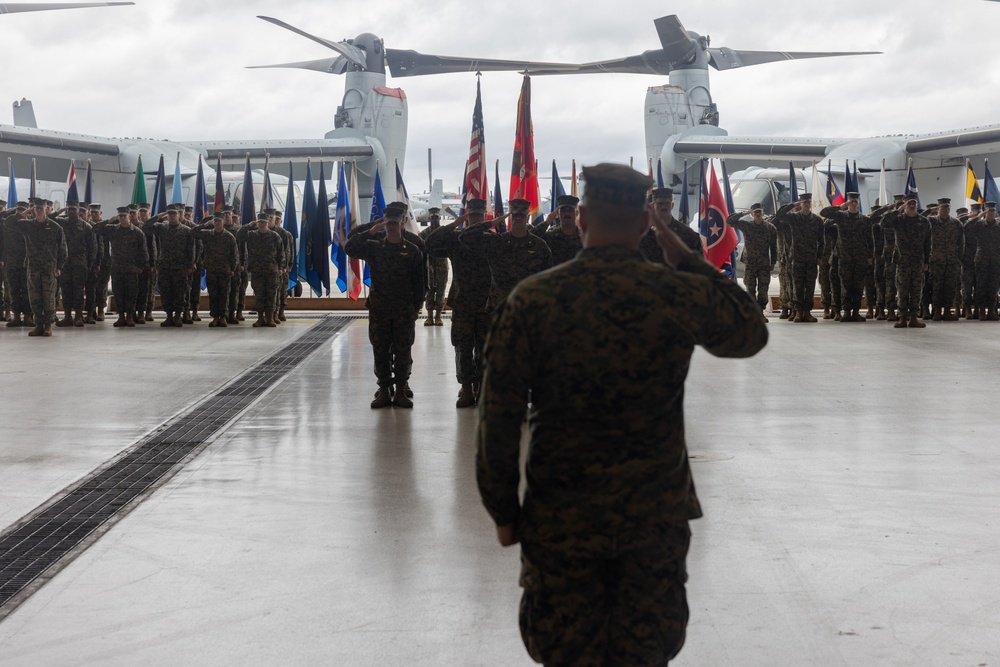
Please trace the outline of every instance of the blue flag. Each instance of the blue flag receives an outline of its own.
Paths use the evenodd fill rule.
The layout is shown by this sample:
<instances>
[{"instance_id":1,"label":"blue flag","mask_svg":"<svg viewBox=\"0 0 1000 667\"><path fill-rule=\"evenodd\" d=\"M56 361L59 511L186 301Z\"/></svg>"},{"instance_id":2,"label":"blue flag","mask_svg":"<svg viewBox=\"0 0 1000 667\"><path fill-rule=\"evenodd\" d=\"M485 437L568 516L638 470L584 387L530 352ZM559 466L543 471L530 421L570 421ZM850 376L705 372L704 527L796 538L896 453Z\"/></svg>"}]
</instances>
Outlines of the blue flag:
<instances>
[{"instance_id":1,"label":"blue flag","mask_svg":"<svg viewBox=\"0 0 1000 667\"><path fill-rule=\"evenodd\" d=\"M158 166L154 188L150 214L154 217L166 211L165 180L165 172L164 157L161 152Z\"/></svg>"},{"instance_id":2,"label":"blue flag","mask_svg":"<svg viewBox=\"0 0 1000 667\"><path fill-rule=\"evenodd\" d=\"M1000 191L989 169L988 160L985 160L984 187L984 201L990 201L1000 203Z\"/></svg>"},{"instance_id":3,"label":"blue flag","mask_svg":"<svg viewBox=\"0 0 1000 667\"><path fill-rule=\"evenodd\" d=\"M335 240L331 249L331 259L337 270L336 283L341 292L346 293L348 286L348 278L349 266L347 256L344 250L344 245L346 241L346 234L350 218L349 193L347 185L344 165L341 161L338 176L338 185L336 209L336 229Z\"/></svg>"},{"instance_id":4,"label":"blue flag","mask_svg":"<svg viewBox=\"0 0 1000 667\"><path fill-rule=\"evenodd\" d=\"M293 240L293 249L297 248L299 231L298 228L297 209L295 199L293 166L291 161L289 161L288 185L285 200L285 205L283 215L283 226L285 230L292 234ZM298 284L297 272L297 268L289 272L287 289L290 290Z\"/></svg>"},{"instance_id":5,"label":"blue flag","mask_svg":"<svg viewBox=\"0 0 1000 667\"><path fill-rule=\"evenodd\" d=\"M9 207L14 207L18 200L16 185L16 179L11 158L8 158L8 171L9 177L7 199Z\"/></svg>"},{"instance_id":6,"label":"blue flag","mask_svg":"<svg viewBox=\"0 0 1000 667\"><path fill-rule=\"evenodd\" d=\"M685 225L690 225L690 206L688 194L689 183L688 182L688 168L687 159L684 162L682 182L680 198L680 203L678 209L678 220Z\"/></svg>"},{"instance_id":7,"label":"blue flag","mask_svg":"<svg viewBox=\"0 0 1000 667\"><path fill-rule=\"evenodd\" d=\"M331 224L329 210L329 200L327 192L324 163L320 161L320 172L318 198L315 222L311 226L311 238L310 258L312 269L318 276L327 296L330 294L331 286L330 266Z\"/></svg>"},{"instance_id":8,"label":"blue flag","mask_svg":"<svg viewBox=\"0 0 1000 667\"><path fill-rule=\"evenodd\" d=\"M302 210L297 259L299 280L304 280L312 287L314 292L320 292L320 285L317 274L310 275L311 237L312 224L316 217L316 212L318 207L311 170L311 163L307 161L307 169L303 199L303 210Z\"/></svg>"},{"instance_id":9,"label":"blue flag","mask_svg":"<svg viewBox=\"0 0 1000 667\"><path fill-rule=\"evenodd\" d=\"M904 191L904 195L916 195L918 208L922 208L919 195L918 187L915 179L915 175L911 163L908 168L908 172ZM988 174L988 166L987 164L987 176Z\"/></svg>"},{"instance_id":10,"label":"blue flag","mask_svg":"<svg viewBox=\"0 0 1000 667\"><path fill-rule=\"evenodd\" d=\"M504 214L503 197L500 185L499 172L499 161L497 161L495 174L496 174L493 196L493 214L494 218L500 217Z\"/></svg>"},{"instance_id":11,"label":"blue flag","mask_svg":"<svg viewBox=\"0 0 1000 667\"><path fill-rule=\"evenodd\" d=\"M91 168L91 161L87 160L87 170L85 184L85 190L84 201L88 203L93 203L92 173Z\"/></svg>"},{"instance_id":12,"label":"blue flag","mask_svg":"<svg viewBox=\"0 0 1000 667\"><path fill-rule=\"evenodd\" d=\"M201 223L205 216L205 211L207 207L207 202L206 185L201 157L199 154L197 171L195 192L193 205L194 209L193 214L193 220L195 224Z\"/></svg>"},{"instance_id":13,"label":"blue flag","mask_svg":"<svg viewBox=\"0 0 1000 667\"><path fill-rule=\"evenodd\" d=\"M799 197L796 173L792 161L789 161L789 203L797 201Z\"/></svg>"},{"instance_id":14,"label":"blue flag","mask_svg":"<svg viewBox=\"0 0 1000 667\"><path fill-rule=\"evenodd\" d=\"M178 153L175 165L175 169L170 203L175 204L183 204L184 200L182 188L182 179L180 165L180 153Z\"/></svg>"},{"instance_id":15,"label":"blue flag","mask_svg":"<svg viewBox=\"0 0 1000 667\"><path fill-rule=\"evenodd\" d=\"M551 200L550 212L557 210L557 205L558 197L566 195L564 187L558 174L555 159L552 162L552 177L551 192L550 196Z\"/></svg>"},{"instance_id":16,"label":"blue flag","mask_svg":"<svg viewBox=\"0 0 1000 667\"><path fill-rule=\"evenodd\" d=\"M246 156L244 177L242 186L240 208L240 217L241 225L245 225L253 223L256 218L252 173L249 154Z\"/></svg>"},{"instance_id":17,"label":"blue flag","mask_svg":"<svg viewBox=\"0 0 1000 667\"><path fill-rule=\"evenodd\" d=\"M665 188L665 183L663 178L662 169L662 161L659 157L657 160L656 179L657 188Z\"/></svg>"}]
</instances>

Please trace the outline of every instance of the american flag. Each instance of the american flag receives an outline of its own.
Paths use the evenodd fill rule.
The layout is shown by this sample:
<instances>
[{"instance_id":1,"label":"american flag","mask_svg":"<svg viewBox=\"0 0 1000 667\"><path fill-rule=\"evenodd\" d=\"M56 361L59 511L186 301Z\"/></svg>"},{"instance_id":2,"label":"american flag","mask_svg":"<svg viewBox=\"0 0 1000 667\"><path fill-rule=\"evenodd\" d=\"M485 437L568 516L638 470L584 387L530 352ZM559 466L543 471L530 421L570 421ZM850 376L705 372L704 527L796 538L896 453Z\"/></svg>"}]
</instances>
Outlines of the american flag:
<instances>
[{"instance_id":1,"label":"american flag","mask_svg":"<svg viewBox=\"0 0 1000 667\"><path fill-rule=\"evenodd\" d=\"M463 191L462 206L464 210L467 201L471 199L484 199L489 200L490 190L489 192L485 150L484 125L482 106L480 82L477 78L477 93L473 116L469 155L467 161Z\"/></svg>"}]
</instances>

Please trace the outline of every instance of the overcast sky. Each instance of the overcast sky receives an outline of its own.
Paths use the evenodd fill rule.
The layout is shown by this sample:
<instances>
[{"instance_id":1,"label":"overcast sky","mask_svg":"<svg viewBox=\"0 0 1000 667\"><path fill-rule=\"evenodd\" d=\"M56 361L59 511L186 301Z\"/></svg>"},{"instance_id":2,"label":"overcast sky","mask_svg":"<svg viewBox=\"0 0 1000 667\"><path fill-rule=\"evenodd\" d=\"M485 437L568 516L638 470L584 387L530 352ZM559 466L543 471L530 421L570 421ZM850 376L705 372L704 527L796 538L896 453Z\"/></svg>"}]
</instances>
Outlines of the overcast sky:
<instances>
[{"instance_id":1,"label":"overcast sky","mask_svg":"<svg viewBox=\"0 0 1000 667\"><path fill-rule=\"evenodd\" d=\"M825 1L761 0L582 2L543 0L531 3L442 1L431 4L412 0L280 0L139 0L131 7L0 16L0 90L6 97L0 123L11 123L10 101L31 98L41 128L100 135L180 140L318 138L333 127L333 115L343 93L343 77L299 70L248 70L244 66L316 59L336 55L324 47L256 18L267 14L334 41L373 31L390 47L444 55L582 62L634 55L659 46L652 19L675 12L687 29L711 36L712 46L765 50L884 51L885 55L774 64L712 74L712 92L721 112L721 124L731 135L845 137L939 131L1000 122L1000 59L994 26L1000 25L1000 4L978 0L849 0ZM646 87L667 83L666 76L602 75L533 78L533 117L537 157L543 174L553 158L566 177L573 158L581 165L605 160L644 163L643 108ZM411 193L427 189L427 148L434 149L434 177L444 178L446 191L459 189L467 153L476 82L474 73L391 79L386 85L405 89L409 105L409 130L405 179ZM509 176L520 74L487 72L482 78L486 142L491 187L496 159L505 188Z\"/></svg>"}]
</instances>

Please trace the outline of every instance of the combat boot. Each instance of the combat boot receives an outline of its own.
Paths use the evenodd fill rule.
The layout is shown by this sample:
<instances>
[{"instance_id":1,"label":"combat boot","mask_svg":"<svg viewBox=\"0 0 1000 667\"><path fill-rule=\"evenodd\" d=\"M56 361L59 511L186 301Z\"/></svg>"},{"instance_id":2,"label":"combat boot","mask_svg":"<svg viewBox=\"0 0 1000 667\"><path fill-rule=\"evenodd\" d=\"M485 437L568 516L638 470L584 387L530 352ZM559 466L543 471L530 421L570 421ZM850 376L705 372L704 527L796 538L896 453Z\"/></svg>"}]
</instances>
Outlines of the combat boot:
<instances>
[{"instance_id":1,"label":"combat boot","mask_svg":"<svg viewBox=\"0 0 1000 667\"><path fill-rule=\"evenodd\" d=\"M959 321L959 316L957 308L954 312L951 308L946 308L943 314L943 321Z\"/></svg>"},{"instance_id":2,"label":"combat boot","mask_svg":"<svg viewBox=\"0 0 1000 667\"><path fill-rule=\"evenodd\" d=\"M942 321L943 317L942 312L942 306L935 306L933 310L932 319L933 321L938 322Z\"/></svg>"},{"instance_id":3,"label":"combat boot","mask_svg":"<svg viewBox=\"0 0 1000 667\"><path fill-rule=\"evenodd\" d=\"M127 314L126 317L125 326L129 328L134 328L136 325L136 320L133 314Z\"/></svg>"},{"instance_id":4,"label":"combat boot","mask_svg":"<svg viewBox=\"0 0 1000 667\"><path fill-rule=\"evenodd\" d=\"M828 320L833 318L833 315L829 306L825 306L824 309L823 319Z\"/></svg>"},{"instance_id":5,"label":"combat boot","mask_svg":"<svg viewBox=\"0 0 1000 667\"><path fill-rule=\"evenodd\" d=\"M36 324L32 330L28 332L28 336L35 337L43 335L45 328L42 324Z\"/></svg>"},{"instance_id":6,"label":"combat boot","mask_svg":"<svg viewBox=\"0 0 1000 667\"><path fill-rule=\"evenodd\" d=\"M866 311L866 315L861 320L861 321L865 321L867 319L871 319L875 317L875 313L872 307L870 305Z\"/></svg>"},{"instance_id":7,"label":"combat boot","mask_svg":"<svg viewBox=\"0 0 1000 667\"><path fill-rule=\"evenodd\" d=\"M62 319L55 322L56 326L61 328L73 325L71 311L67 309L64 311L64 315Z\"/></svg>"},{"instance_id":8,"label":"combat boot","mask_svg":"<svg viewBox=\"0 0 1000 667\"><path fill-rule=\"evenodd\" d=\"M22 326L27 327L35 327L35 321L32 313L28 312L30 313L25 313L23 321Z\"/></svg>"},{"instance_id":9,"label":"combat boot","mask_svg":"<svg viewBox=\"0 0 1000 667\"><path fill-rule=\"evenodd\" d=\"M960 317L967 319L971 319L971 308L968 306L963 306Z\"/></svg>"},{"instance_id":10,"label":"combat boot","mask_svg":"<svg viewBox=\"0 0 1000 667\"><path fill-rule=\"evenodd\" d=\"M124 313L119 313L118 318L113 324L113 327L122 327L126 326L126 318Z\"/></svg>"},{"instance_id":11,"label":"combat boot","mask_svg":"<svg viewBox=\"0 0 1000 667\"><path fill-rule=\"evenodd\" d=\"M844 318L842 313L839 309L835 309L837 310L834 310L833 320L837 322L841 322Z\"/></svg>"},{"instance_id":12,"label":"combat boot","mask_svg":"<svg viewBox=\"0 0 1000 667\"><path fill-rule=\"evenodd\" d=\"M153 319L153 315L151 310L147 310L144 314L144 321L149 322L155 321Z\"/></svg>"},{"instance_id":13,"label":"combat boot","mask_svg":"<svg viewBox=\"0 0 1000 667\"><path fill-rule=\"evenodd\" d=\"M20 312L14 312L11 320L4 325L8 328L18 328L23 326Z\"/></svg>"},{"instance_id":14,"label":"combat boot","mask_svg":"<svg viewBox=\"0 0 1000 667\"><path fill-rule=\"evenodd\" d=\"M144 316L142 312L138 311L132 315L132 319L135 324L145 324L146 322Z\"/></svg>"},{"instance_id":15,"label":"combat boot","mask_svg":"<svg viewBox=\"0 0 1000 667\"><path fill-rule=\"evenodd\" d=\"M98 307L96 313L95 319L97 322L101 322L105 321L105 311L104 307Z\"/></svg>"},{"instance_id":16,"label":"combat boot","mask_svg":"<svg viewBox=\"0 0 1000 667\"><path fill-rule=\"evenodd\" d=\"M791 312L788 319L790 323L791 322L798 323L803 321L801 318L801 314L797 312L796 311L793 315Z\"/></svg>"},{"instance_id":17,"label":"combat boot","mask_svg":"<svg viewBox=\"0 0 1000 667\"><path fill-rule=\"evenodd\" d=\"M780 312L779 319L780 319L784 320L789 319L789 309L785 307L783 307Z\"/></svg>"},{"instance_id":18,"label":"combat boot","mask_svg":"<svg viewBox=\"0 0 1000 667\"><path fill-rule=\"evenodd\" d=\"M222 328L228 327L227 319L223 317L219 317L218 320L218 327L224 327Z\"/></svg>"},{"instance_id":19,"label":"combat boot","mask_svg":"<svg viewBox=\"0 0 1000 667\"><path fill-rule=\"evenodd\" d=\"M214 328L220 325L218 325L219 317L218 319L217 317L212 319L208 325L210 328Z\"/></svg>"},{"instance_id":20,"label":"combat boot","mask_svg":"<svg viewBox=\"0 0 1000 667\"><path fill-rule=\"evenodd\" d=\"M241 322L245 321L245 317L242 309L238 309L235 318L238 322Z\"/></svg>"},{"instance_id":21,"label":"combat boot","mask_svg":"<svg viewBox=\"0 0 1000 667\"><path fill-rule=\"evenodd\" d=\"M181 317L182 324L189 324L187 325L193 324L193 320L191 316L190 311L184 311Z\"/></svg>"},{"instance_id":22,"label":"combat boot","mask_svg":"<svg viewBox=\"0 0 1000 667\"><path fill-rule=\"evenodd\" d=\"M886 321L886 313L884 307L879 307L876 311L875 319L881 321Z\"/></svg>"},{"instance_id":23,"label":"combat boot","mask_svg":"<svg viewBox=\"0 0 1000 667\"><path fill-rule=\"evenodd\" d=\"M264 326L272 328L278 326L273 320L270 313L264 313Z\"/></svg>"},{"instance_id":24,"label":"combat boot","mask_svg":"<svg viewBox=\"0 0 1000 667\"><path fill-rule=\"evenodd\" d=\"M910 316L907 324L909 328L926 328L928 326L914 314Z\"/></svg>"},{"instance_id":25,"label":"combat boot","mask_svg":"<svg viewBox=\"0 0 1000 667\"><path fill-rule=\"evenodd\" d=\"M443 326L442 311L440 309L436 311L435 319L434 322L435 326Z\"/></svg>"},{"instance_id":26,"label":"combat boot","mask_svg":"<svg viewBox=\"0 0 1000 667\"><path fill-rule=\"evenodd\" d=\"M197 310L195 309L196 310L192 310L191 316L192 322L198 322L202 321L202 319L199 314Z\"/></svg>"},{"instance_id":27,"label":"combat boot","mask_svg":"<svg viewBox=\"0 0 1000 667\"><path fill-rule=\"evenodd\" d=\"M174 313L173 318L173 327L182 327L183 325L182 317L180 313Z\"/></svg>"},{"instance_id":28,"label":"combat boot","mask_svg":"<svg viewBox=\"0 0 1000 667\"><path fill-rule=\"evenodd\" d=\"M269 321L275 326L277 326L281 323L278 317L278 311L273 311L270 315Z\"/></svg>"},{"instance_id":29,"label":"combat boot","mask_svg":"<svg viewBox=\"0 0 1000 667\"><path fill-rule=\"evenodd\" d=\"M45 324L44 328L43 329L42 336L47 337L52 337L51 324Z\"/></svg>"},{"instance_id":30,"label":"combat boot","mask_svg":"<svg viewBox=\"0 0 1000 667\"><path fill-rule=\"evenodd\" d=\"M885 320L894 322L898 321L900 318L895 307L889 307Z\"/></svg>"},{"instance_id":31,"label":"combat boot","mask_svg":"<svg viewBox=\"0 0 1000 667\"><path fill-rule=\"evenodd\" d=\"M811 313L809 310L804 310L800 317L799 321L807 323L814 323L818 321Z\"/></svg>"},{"instance_id":32,"label":"combat boot","mask_svg":"<svg viewBox=\"0 0 1000 667\"><path fill-rule=\"evenodd\" d=\"M3 321L5 322L10 321L11 317L11 311L8 309L4 309L3 314Z\"/></svg>"},{"instance_id":33,"label":"combat boot","mask_svg":"<svg viewBox=\"0 0 1000 667\"><path fill-rule=\"evenodd\" d=\"M428 311L427 317L426 318L424 322L424 326L434 326L434 324L433 311Z\"/></svg>"},{"instance_id":34,"label":"combat boot","mask_svg":"<svg viewBox=\"0 0 1000 667\"><path fill-rule=\"evenodd\" d=\"M258 316L256 320L253 324L252 326L255 328L264 327L265 325L264 320L262 314L258 313Z\"/></svg>"},{"instance_id":35,"label":"combat boot","mask_svg":"<svg viewBox=\"0 0 1000 667\"><path fill-rule=\"evenodd\" d=\"M285 313L285 309L284 307L280 307L278 311L278 314L277 319L282 322L288 321Z\"/></svg>"},{"instance_id":36,"label":"combat boot","mask_svg":"<svg viewBox=\"0 0 1000 667\"><path fill-rule=\"evenodd\" d=\"M997 306L993 306L986 309L985 321L996 321L1000 320L1000 316L998 316Z\"/></svg>"},{"instance_id":37,"label":"combat boot","mask_svg":"<svg viewBox=\"0 0 1000 667\"><path fill-rule=\"evenodd\" d=\"M869 318L873 316L869 310L865 317L860 314L860 309L855 309L853 312L853 319L852 321L861 323L865 322Z\"/></svg>"},{"instance_id":38,"label":"combat boot","mask_svg":"<svg viewBox=\"0 0 1000 667\"><path fill-rule=\"evenodd\" d=\"M226 321L228 324L237 325L240 321L237 319L235 311L231 311Z\"/></svg>"},{"instance_id":39,"label":"combat boot","mask_svg":"<svg viewBox=\"0 0 1000 667\"><path fill-rule=\"evenodd\" d=\"M926 304L922 306L921 319L925 320L929 320L932 316L929 305Z\"/></svg>"},{"instance_id":40,"label":"combat boot","mask_svg":"<svg viewBox=\"0 0 1000 667\"><path fill-rule=\"evenodd\" d=\"M174 327L173 315L171 311L167 311L165 320L159 325L162 327Z\"/></svg>"},{"instance_id":41,"label":"combat boot","mask_svg":"<svg viewBox=\"0 0 1000 667\"><path fill-rule=\"evenodd\" d=\"M93 310L83 313L83 324L94 324L96 321L96 314Z\"/></svg>"},{"instance_id":42,"label":"combat boot","mask_svg":"<svg viewBox=\"0 0 1000 667\"><path fill-rule=\"evenodd\" d=\"M456 408L464 408L476 406L476 399L472 384L465 384L461 387L456 404Z\"/></svg>"},{"instance_id":43,"label":"combat boot","mask_svg":"<svg viewBox=\"0 0 1000 667\"><path fill-rule=\"evenodd\" d=\"M981 310L979 307L975 307L972 311L972 319L975 320L980 320Z\"/></svg>"},{"instance_id":44,"label":"combat boot","mask_svg":"<svg viewBox=\"0 0 1000 667\"><path fill-rule=\"evenodd\" d=\"M413 401L406 394L406 385L404 384L397 385L395 393L393 397L392 404L397 407L406 408L413 408Z\"/></svg>"},{"instance_id":45,"label":"combat boot","mask_svg":"<svg viewBox=\"0 0 1000 667\"><path fill-rule=\"evenodd\" d=\"M391 405L393 400L388 387L380 386L377 391L373 400L370 405L371 409L378 409L388 407Z\"/></svg>"},{"instance_id":46,"label":"combat boot","mask_svg":"<svg viewBox=\"0 0 1000 667\"><path fill-rule=\"evenodd\" d=\"M82 312L78 311L77 310L73 322L73 326L79 328L84 327L84 316Z\"/></svg>"}]
</instances>

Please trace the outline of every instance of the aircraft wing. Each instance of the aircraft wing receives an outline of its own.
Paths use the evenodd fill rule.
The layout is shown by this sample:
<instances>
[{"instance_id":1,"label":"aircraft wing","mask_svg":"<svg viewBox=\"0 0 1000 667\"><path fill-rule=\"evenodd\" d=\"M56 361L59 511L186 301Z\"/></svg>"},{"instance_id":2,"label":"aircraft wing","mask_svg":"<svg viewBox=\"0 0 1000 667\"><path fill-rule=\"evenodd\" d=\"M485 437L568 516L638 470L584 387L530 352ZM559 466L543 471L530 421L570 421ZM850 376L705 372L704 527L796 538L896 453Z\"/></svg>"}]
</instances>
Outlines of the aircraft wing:
<instances>
[{"instance_id":1,"label":"aircraft wing","mask_svg":"<svg viewBox=\"0 0 1000 667\"><path fill-rule=\"evenodd\" d=\"M939 133L914 136L908 139L905 150L913 156L928 159L962 159L985 155L1000 153L1000 123Z\"/></svg>"},{"instance_id":2,"label":"aircraft wing","mask_svg":"<svg viewBox=\"0 0 1000 667\"><path fill-rule=\"evenodd\" d=\"M243 162L248 154L254 166L262 166L265 158L269 157L272 162L283 161L304 162L308 159L365 159L374 155L375 150L372 144L360 137L338 137L325 139L283 140L244 140L222 141L178 142L182 146L202 153L210 163L221 155L223 161L231 163L235 161Z\"/></svg>"},{"instance_id":3,"label":"aircraft wing","mask_svg":"<svg viewBox=\"0 0 1000 667\"><path fill-rule=\"evenodd\" d=\"M87 155L118 156L120 152L120 146L118 142L107 138L8 125L0 125L0 153L23 152L25 148L32 149L45 149L46 154L56 156L64 152L66 158L82 153Z\"/></svg>"},{"instance_id":4,"label":"aircraft wing","mask_svg":"<svg viewBox=\"0 0 1000 667\"><path fill-rule=\"evenodd\" d=\"M710 135L701 136L690 135L682 138L674 144L674 152L684 157L695 158L730 158L754 160L818 160L824 158L831 149L853 140L840 138L788 138L766 137L741 137Z\"/></svg>"},{"instance_id":5,"label":"aircraft wing","mask_svg":"<svg viewBox=\"0 0 1000 667\"><path fill-rule=\"evenodd\" d=\"M113 6L135 5L135 2L96 2L94 3L0 3L0 15L5 14L42 11L82 8Z\"/></svg>"}]
</instances>

